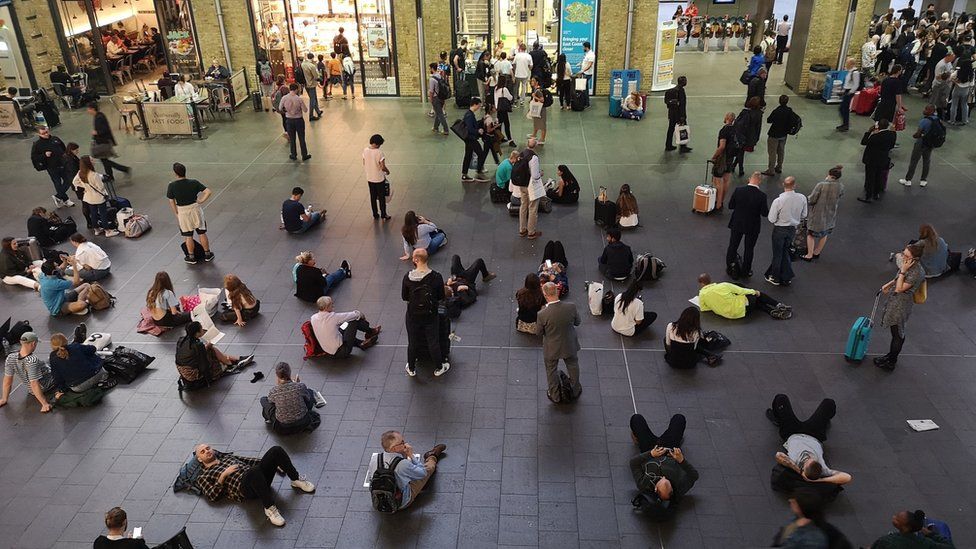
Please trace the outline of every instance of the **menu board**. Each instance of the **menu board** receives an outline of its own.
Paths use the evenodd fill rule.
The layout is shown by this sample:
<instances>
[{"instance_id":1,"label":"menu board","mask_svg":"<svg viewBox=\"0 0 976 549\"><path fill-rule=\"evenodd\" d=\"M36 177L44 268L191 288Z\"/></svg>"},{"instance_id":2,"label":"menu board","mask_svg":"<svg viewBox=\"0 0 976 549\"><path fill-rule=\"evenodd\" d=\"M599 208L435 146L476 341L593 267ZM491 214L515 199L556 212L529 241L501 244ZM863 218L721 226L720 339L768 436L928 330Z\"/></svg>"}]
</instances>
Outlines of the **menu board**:
<instances>
[{"instance_id":1,"label":"menu board","mask_svg":"<svg viewBox=\"0 0 976 549\"><path fill-rule=\"evenodd\" d=\"M172 30L167 32L166 36L166 40L170 61L173 71L181 74L192 75L199 72L199 64L194 40L189 30Z\"/></svg>"},{"instance_id":2,"label":"menu board","mask_svg":"<svg viewBox=\"0 0 976 549\"><path fill-rule=\"evenodd\" d=\"M248 99L248 93L247 80L244 69L240 69L230 77L230 85L234 100L234 106L236 107Z\"/></svg>"},{"instance_id":3,"label":"menu board","mask_svg":"<svg viewBox=\"0 0 976 549\"><path fill-rule=\"evenodd\" d=\"M7 101L3 102L0 102L0 133L23 133L23 131L17 112L15 104L11 101Z\"/></svg>"},{"instance_id":4,"label":"menu board","mask_svg":"<svg viewBox=\"0 0 976 549\"><path fill-rule=\"evenodd\" d=\"M369 57L380 58L385 58L389 57L389 49L387 29L385 25L379 24L366 30L366 34Z\"/></svg>"}]
</instances>

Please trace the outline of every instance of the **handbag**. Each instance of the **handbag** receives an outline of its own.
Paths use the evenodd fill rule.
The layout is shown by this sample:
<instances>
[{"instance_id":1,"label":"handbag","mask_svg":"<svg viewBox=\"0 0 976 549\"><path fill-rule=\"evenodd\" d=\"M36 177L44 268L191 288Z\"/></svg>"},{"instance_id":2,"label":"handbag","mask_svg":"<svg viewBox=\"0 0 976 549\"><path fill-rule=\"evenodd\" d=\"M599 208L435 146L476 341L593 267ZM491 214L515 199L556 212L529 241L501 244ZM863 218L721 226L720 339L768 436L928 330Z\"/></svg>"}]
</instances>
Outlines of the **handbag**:
<instances>
[{"instance_id":1,"label":"handbag","mask_svg":"<svg viewBox=\"0 0 976 549\"><path fill-rule=\"evenodd\" d=\"M690 129L687 124L683 124L675 126L675 132L677 136L677 144L682 145L687 145L690 141Z\"/></svg>"},{"instance_id":2,"label":"handbag","mask_svg":"<svg viewBox=\"0 0 976 549\"><path fill-rule=\"evenodd\" d=\"M543 103L535 101L531 101L529 105L527 116L529 118L541 118L542 115Z\"/></svg>"},{"instance_id":3,"label":"handbag","mask_svg":"<svg viewBox=\"0 0 976 549\"><path fill-rule=\"evenodd\" d=\"M91 156L98 159L111 158L115 157L114 147L112 143L99 143L93 142L91 145Z\"/></svg>"},{"instance_id":4,"label":"handbag","mask_svg":"<svg viewBox=\"0 0 976 549\"><path fill-rule=\"evenodd\" d=\"M575 91L587 91L587 87L588 81L586 78L575 78Z\"/></svg>"},{"instance_id":5,"label":"handbag","mask_svg":"<svg viewBox=\"0 0 976 549\"><path fill-rule=\"evenodd\" d=\"M467 128L462 119L457 119L450 127L451 131L461 139L463 140L467 140Z\"/></svg>"},{"instance_id":6,"label":"handbag","mask_svg":"<svg viewBox=\"0 0 976 549\"><path fill-rule=\"evenodd\" d=\"M927 299L927 280L923 280L921 284L918 289L913 292L913 302L916 304L924 304Z\"/></svg>"},{"instance_id":7,"label":"handbag","mask_svg":"<svg viewBox=\"0 0 976 549\"><path fill-rule=\"evenodd\" d=\"M388 204L392 199L393 195L393 191L390 184L389 180L384 180L384 194L385 200Z\"/></svg>"}]
</instances>

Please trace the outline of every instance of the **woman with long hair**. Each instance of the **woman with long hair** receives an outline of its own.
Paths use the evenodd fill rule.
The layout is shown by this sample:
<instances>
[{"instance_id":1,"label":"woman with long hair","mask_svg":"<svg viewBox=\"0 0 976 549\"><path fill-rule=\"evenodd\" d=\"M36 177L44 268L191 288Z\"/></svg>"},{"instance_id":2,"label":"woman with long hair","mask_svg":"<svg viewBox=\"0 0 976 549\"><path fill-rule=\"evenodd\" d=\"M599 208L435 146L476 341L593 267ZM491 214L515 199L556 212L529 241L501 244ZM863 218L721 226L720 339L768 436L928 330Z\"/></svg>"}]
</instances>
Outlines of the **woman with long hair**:
<instances>
[{"instance_id":1,"label":"woman with long hair","mask_svg":"<svg viewBox=\"0 0 976 549\"><path fill-rule=\"evenodd\" d=\"M615 297L614 304L614 315L610 325L614 331L624 336L637 336L652 324L657 317L656 312L645 312L643 302L639 295L643 288L642 282L638 280L633 280L625 291Z\"/></svg>"},{"instance_id":2,"label":"woman with long hair","mask_svg":"<svg viewBox=\"0 0 976 549\"><path fill-rule=\"evenodd\" d=\"M557 172L558 178L556 181L556 187L547 190L547 196L551 199L553 203L562 204L574 204L578 202L580 187L577 179L566 165L557 165Z\"/></svg>"},{"instance_id":3,"label":"woman with long hair","mask_svg":"<svg viewBox=\"0 0 976 549\"><path fill-rule=\"evenodd\" d=\"M620 189L617 202L617 219L618 225L622 228L631 228L637 226L639 222L638 216L639 210L635 196L632 193L629 184L623 184Z\"/></svg>"},{"instance_id":4,"label":"woman with long hair","mask_svg":"<svg viewBox=\"0 0 976 549\"><path fill-rule=\"evenodd\" d=\"M478 97L485 101L486 95L486 91L488 76L491 71L491 53L486 48L478 58L476 65L475 74L478 90Z\"/></svg>"},{"instance_id":5,"label":"woman with long hair","mask_svg":"<svg viewBox=\"0 0 976 549\"><path fill-rule=\"evenodd\" d=\"M844 192L844 185L839 181L842 175L842 166L838 165L829 170L827 177L816 185L808 197L809 211L807 219L807 252L801 259L808 262L818 258L822 252L828 238L836 224L837 212L840 198Z\"/></svg>"},{"instance_id":6,"label":"woman with long hair","mask_svg":"<svg viewBox=\"0 0 976 549\"><path fill-rule=\"evenodd\" d=\"M170 277L167 272L161 271L155 274L154 282L146 296L146 305L155 323L160 326L173 327L185 324L191 320L189 311L183 312L180 308L180 303L175 293Z\"/></svg>"},{"instance_id":7,"label":"woman with long hair","mask_svg":"<svg viewBox=\"0 0 976 549\"><path fill-rule=\"evenodd\" d=\"M96 353L95 347L77 342L69 343L65 335L61 333L54 333L50 339L52 351L48 359L56 389L62 393L70 391L78 393L83 393L106 381L109 373L102 368L102 360Z\"/></svg>"},{"instance_id":8,"label":"woman with long hair","mask_svg":"<svg viewBox=\"0 0 976 549\"><path fill-rule=\"evenodd\" d=\"M33 277L33 267L29 256L17 246L16 240L12 237L4 237L0 243L0 278L5 285L20 285L35 290L39 289L39 284Z\"/></svg>"},{"instance_id":9,"label":"woman with long hair","mask_svg":"<svg viewBox=\"0 0 976 549\"><path fill-rule=\"evenodd\" d=\"M561 110L567 110L571 108L572 100L574 89L572 69L567 60L565 53L561 53L557 56L556 67L556 86Z\"/></svg>"},{"instance_id":10,"label":"woman with long hair","mask_svg":"<svg viewBox=\"0 0 976 549\"><path fill-rule=\"evenodd\" d=\"M83 191L83 201L88 207L95 225L93 231L95 235L104 235L110 237L118 235L119 231L111 228L107 212L107 200L109 192L105 183L103 174L96 172L93 163L91 156L85 155L80 158L79 165L79 170L72 182L73 187Z\"/></svg>"},{"instance_id":11,"label":"woman with long hair","mask_svg":"<svg viewBox=\"0 0 976 549\"><path fill-rule=\"evenodd\" d=\"M536 273L530 273L525 276L524 286L517 291L515 296L517 305L516 330L520 332L536 335L539 334L537 322L537 316L539 311L545 306L546 302L541 289L540 279Z\"/></svg>"},{"instance_id":12,"label":"woman with long hair","mask_svg":"<svg viewBox=\"0 0 976 549\"><path fill-rule=\"evenodd\" d=\"M293 276L296 286L295 296L304 301L315 303L318 298L326 295L333 287L346 278L351 277L351 270L347 261L343 259L339 269L330 273L324 269L316 266L316 259L311 251L302 251L296 258L296 263L293 270Z\"/></svg>"},{"instance_id":13,"label":"woman with long hair","mask_svg":"<svg viewBox=\"0 0 976 549\"><path fill-rule=\"evenodd\" d=\"M496 112L499 122L504 130L504 134L510 146L515 147L516 145L512 137L510 118L509 116L513 108L514 98L509 88L511 79L510 75L503 74L498 76L498 80L494 92L494 104L496 108Z\"/></svg>"},{"instance_id":14,"label":"woman with long hair","mask_svg":"<svg viewBox=\"0 0 976 549\"><path fill-rule=\"evenodd\" d=\"M179 376L179 390L201 388L227 374L235 374L245 367L253 363L254 355L243 356L227 355L208 342L202 340L204 333L201 323L194 321L185 325L185 335L178 340L175 361Z\"/></svg>"},{"instance_id":15,"label":"woman with long hair","mask_svg":"<svg viewBox=\"0 0 976 549\"><path fill-rule=\"evenodd\" d=\"M228 301L230 302L230 308L221 312L221 319L227 322L233 321L238 326L242 327L246 325L246 320L253 318L259 313L260 302L243 282L235 274L228 274L223 278L224 286Z\"/></svg>"},{"instance_id":16,"label":"woman with long hair","mask_svg":"<svg viewBox=\"0 0 976 549\"><path fill-rule=\"evenodd\" d=\"M674 368L690 368L696 365L700 357L697 351L698 345L702 337L699 308L690 305L684 309L677 320L669 323L666 328L664 341L665 349L665 361Z\"/></svg>"},{"instance_id":17,"label":"woman with long hair","mask_svg":"<svg viewBox=\"0 0 976 549\"><path fill-rule=\"evenodd\" d=\"M447 243L446 233L437 228L437 226L424 217L411 210L405 213L404 222L401 231L404 253L400 259L407 262L411 257L413 250L422 248L427 250L428 254L432 255Z\"/></svg>"},{"instance_id":18,"label":"woman with long hair","mask_svg":"<svg viewBox=\"0 0 976 549\"><path fill-rule=\"evenodd\" d=\"M940 276L944 274L949 270L948 261L948 255L949 249L945 240L939 235L931 224L922 224L919 228L918 242L922 247L922 253L919 259L924 270L926 278L932 278Z\"/></svg>"},{"instance_id":19,"label":"woman with long hair","mask_svg":"<svg viewBox=\"0 0 976 549\"><path fill-rule=\"evenodd\" d=\"M969 120L969 99L974 83L974 70L972 57L960 56L956 69L951 78L953 85L951 96L951 100L949 125L966 125ZM961 114L961 120L957 122L957 115Z\"/></svg>"}]
</instances>

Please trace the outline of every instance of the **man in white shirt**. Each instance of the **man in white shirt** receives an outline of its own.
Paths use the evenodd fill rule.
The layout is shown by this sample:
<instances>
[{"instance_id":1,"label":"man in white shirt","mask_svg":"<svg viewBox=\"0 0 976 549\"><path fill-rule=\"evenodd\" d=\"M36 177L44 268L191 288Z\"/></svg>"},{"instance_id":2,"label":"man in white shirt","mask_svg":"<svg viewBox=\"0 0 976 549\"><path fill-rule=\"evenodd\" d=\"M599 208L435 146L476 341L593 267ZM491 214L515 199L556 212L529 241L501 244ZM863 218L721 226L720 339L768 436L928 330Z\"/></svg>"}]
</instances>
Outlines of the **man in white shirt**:
<instances>
[{"instance_id":1,"label":"man in white shirt","mask_svg":"<svg viewBox=\"0 0 976 549\"><path fill-rule=\"evenodd\" d=\"M376 344L382 326L371 327L363 314L359 311L343 312L334 312L332 297L324 296L315 301L319 312L313 315L310 320L315 337L324 352L335 358L344 358L349 356L354 348L365 350ZM364 332L366 340L356 339L359 331Z\"/></svg>"},{"instance_id":2,"label":"man in white shirt","mask_svg":"<svg viewBox=\"0 0 976 549\"><path fill-rule=\"evenodd\" d=\"M791 257L789 249L793 241L797 227L801 221L807 217L808 202L806 196L795 192L795 179L792 175L783 180L784 191L773 201L769 209L768 219L774 226L772 234L772 247L773 257L770 265L765 274L766 281L774 285L789 285L794 276L791 264Z\"/></svg>"},{"instance_id":3,"label":"man in white shirt","mask_svg":"<svg viewBox=\"0 0 976 549\"><path fill-rule=\"evenodd\" d=\"M842 120L842 124L835 128L839 131L845 132L849 130L850 115L850 104L855 94L861 87L861 81L862 77L860 71L858 71L855 58L847 58L845 67L847 71L843 86L843 92L839 109Z\"/></svg>"},{"instance_id":4,"label":"man in white shirt","mask_svg":"<svg viewBox=\"0 0 976 549\"><path fill-rule=\"evenodd\" d=\"M861 70L863 76L870 76L873 70L878 52L877 46L880 39L880 35L874 35L861 47Z\"/></svg>"},{"instance_id":5,"label":"man in white shirt","mask_svg":"<svg viewBox=\"0 0 976 549\"><path fill-rule=\"evenodd\" d=\"M75 265L79 270L79 276L85 282L94 282L110 276L110 269L111 263L106 253L97 245L88 241L83 235L76 233L69 238L69 242L75 249ZM66 262L59 267L66 271L68 266Z\"/></svg>"},{"instance_id":6,"label":"man in white shirt","mask_svg":"<svg viewBox=\"0 0 976 549\"><path fill-rule=\"evenodd\" d=\"M776 64L782 64L783 56L786 50L788 43L789 35L791 28L788 15L784 15L782 21L777 25L776 34L776 55L775 60Z\"/></svg>"},{"instance_id":7,"label":"man in white shirt","mask_svg":"<svg viewBox=\"0 0 976 549\"><path fill-rule=\"evenodd\" d=\"M494 63L493 68L497 76L498 77L505 76L508 83L507 87L510 94L515 97L514 69L511 60L506 52L501 52L499 55L499 60Z\"/></svg>"},{"instance_id":8,"label":"man in white shirt","mask_svg":"<svg viewBox=\"0 0 976 549\"><path fill-rule=\"evenodd\" d=\"M590 104L589 95L590 83L595 73L595 64L596 58L595 53L592 49L589 41L583 43L584 56L581 64L581 68L580 72L587 82L587 89L585 106L589 108Z\"/></svg>"},{"instance_id":9,"label":"man in white shirt","mask_svg":"<svg viewBox=\"0 0 976 549\"><path fill-rule=\"evenodd\" d=\"M379 150L384 141L383 137L379 134L375 134L370 137L369 146L363 150L363 163L370 194L370 202L374 219L390 220L386 210L386 176L390 173L385 163L385 155ZM443 104L441 104L439 116L443 117ZM438 75L431 78L440 78Z\"/></svg>"},{"instance_id":10,"label":"man in white shirt","mask_svg":"<svg viewBox=\"0 0 976 549\"><path fill-rule=\"evenodd\" d=\"M523 43L519 48L519 52L515 54L513 62L516 92L513 94L519 106L523 104L525 95L531 92L529 81L533 64L532 58L526 51L525 45Z\"/></svg>"}]
</instances>

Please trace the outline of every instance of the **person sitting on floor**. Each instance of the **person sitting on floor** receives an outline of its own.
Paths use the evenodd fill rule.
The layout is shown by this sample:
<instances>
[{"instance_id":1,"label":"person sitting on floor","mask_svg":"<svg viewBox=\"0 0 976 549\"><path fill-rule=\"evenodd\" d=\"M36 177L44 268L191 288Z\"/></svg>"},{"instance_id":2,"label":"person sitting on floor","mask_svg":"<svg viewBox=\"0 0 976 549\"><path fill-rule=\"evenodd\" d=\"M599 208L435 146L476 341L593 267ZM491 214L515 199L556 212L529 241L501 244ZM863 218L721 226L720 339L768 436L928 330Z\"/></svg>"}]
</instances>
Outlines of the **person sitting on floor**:
<instances>
[{"instance_id":1,"label":"person sitting on floor","mask_svg":"<svg viewBox=\"0 0 976 549\"><path fill-rule=\"evenodd\" d=\"M712 353L703 348L703 343L699 309L690 305L683 310L677 321L671 322L667 325L664 339L665 351L665 360L670 367L682 369L694 367L702 358L710 365L716 365L721 358L718 354Z\"/></svg>"},{"instance_id":2,"label":"person sitting on floor","mask_svg":"<svg viewBox=\"0 0 976 549\"><path fill-rule=\"evenodd\" d=\"M384 467L393 467L398 489L402 496L395 510L402 510L410 506L422 492L432 475L436 472L437 464L445 456L446 444L437 444L430 450L423 454L422 458L414 454L412 446L404 440L403 435L398 431L386 431L381 436L381 444L384 451L380 454ZM371 459L367 472L367 479L371 479L377 467L376 459Z\"/></svg>"},{"instance_id":3,"label":"person sitting on floor","mask_svg":"<svg viewBox=\"0 0 976 549\"><path fill-rule=\"evenodd\" d=\"M524 286L516 291L515 298L517 304L516 329L517 331L534 335L539 335L539 328L537 324L537 316L540 310L546 305L546 301L541 289L541 285L539 277L536 273L530 273L526 275Z\"/></svg>"},{"instance_id":4,"label":"person sitting on floor","mask_svg":"<svg viewBox=\"0 0 976 549\"><path fill-rule=\"evenodd\" d=\"M616 333L630 337L638 335L651 325L657 317L656 312L645 312L644 305L640 295L643 288L641 280L633 280L625 291L617 295L614 301L613 316L611 323L611 327Z\"/></svg>"},{"instance_id":5,"label":"person sitting on floor","mask_svg":"<svg viewBox=\"0 0 976 549\"><path fill-rule=\"evenodd\" d=\"M363 314L359 311L343 312L335 312L332 297L324 296L315 301L319 312L312 315L310 320L315 338L325 353L335 358L344 358L350 356L354 347L365 350L375 345L382 326L371 327ZM364 332L365 340L359 340L357 336L358 332Z\"/></svg>"},{"instance_id":6,"label":"person sitting on floor","mask_svg":"<svg viewBox=\"0 0 976 549\"><path fill-rule=\"evenodd\" d=\"M557 172L558 177L555 188L548 189L546 195L556 204L574 204L578 202L580 187L578 181L566 165L557 165Z\"/></svg>"},{"instance_id":7,"label":"person sitting on floor","mask_svg":"<svg viewBox=\"0 0 976 549\"><path fill-rule=\"evenodd\" d=\"M32 214L27 221L28 236L36 238L38 243L42 247L49 247L63 242L72 234L77 230L73 223L66 223L54 212L48 212L44 207L37 207L32 210Z\"/></svg>"},{"instance_id":8,"label":"person sitting on floor","mask_svg":"<svg viewBox=\"0 0 976 549\"><path fill-rule=\"evenodd\" d=\"M119 507L114 507L108 511L105 515L104 521L108 532L96 538L93 544L93 549L150 549L145 541L141 538L128 537L126 533L128 528L127 515L125 511Z\"/></svg>"},{"instance_id":9,"label":"person sitting on floor","mask_svg":"<svg viewBox=\"0 0 976 549\"><path fill-rule=\"evenodd\" d=\"M621 102L621 117L636 120L640 120L644 114L643 103L640 94L637 90L632 90Z\"/></svg>"},{"instance_id":10,"label":"person sitting on floor","mask_svg":"<svg viewBox=\"0 0 976 549\"><path fill-rule=\"evenodd\" d=\"M676 414L672 417L666 430L661 436L656 436L650 429L644 417L635 413L630 420L632 439L638 446L641 453L630 460L630 467L633 477L641 496L659 518L667 518L681 499L694 485L699 477L699 473L684 457L681 447L687 419L681 414Z\"/></svg>"},{"instance_id":11,"label":"person sitting on floor","mask_svg":"<svg viewBox=\"0 0 976 549\"><path fill-rule=\"evenodd\" d=\"M897 530L880 537L871 545L871 549L954 549L954 545L951 539L947 539L943 534L938 532L927 523L925 513L921 510L909 511L905 510L897 513L892 517L892 526Z\"/></svg>"},{"instance_id":12,"label":"person sitting on floor","mask_svg":"<svg viewBox=\"0 0 976 549\"><path fill-rule=\"evenodd\" d=\"M314 430L321 424L321 419L318 413L313 409L315 404L315 393L301 382L297 374L292 381L290 365L285 362L280 362L275 366L276 384L270 391L267 397L260 397L263 418L269 423L274 431L284 435Z\"/></svg>"},{"instance_id":13,"label":"person sitting on floor","mask_svg":"<svg viewBox=\"0 0 976 549\"><path fill-rule=\"evenodd\" d=\"M302 251L296 258L296 263L293 269L293 278L296 283L296 291L294 295L301 300L314 303L321 297L326 295L333 287L343 280L351 277L351 271L348 261L344 260L340 263L340 268L330 273L324 269L316 267L316 261L311 251Z\"/></svg>"},{"instance_id":14,"label":"person sitting on floor","mask_svg":"<svg viewBox=\"0 0 976 549\"><path fill-rule=\"evenodd\" d=\"M146 296L146 305L155 323L160 326L167 327L175 327L185 324L191 320L189 311L184 312L180 311L180 303L175 294L170 277L166 271L160 271L155 276L154 282Z\"/></svg>"},{"instance_id":15,"label":"person sitting on floor","mask_svg":"<svg viewBox=\"0 0 976 549\"><path fill-rule=\"evenodd\" d=\"M713 283L710 276L706 273L702 273L698 278L699 288L699 307L704 313L709 311L728 319L737 319L742 318L752 311L757 309L766 312L774 319L789 319L792 315L792 307L779 302L771 297L757 290L744 288L728 282Z\"/></svg>"},{"instance_id":16,"label":"person sitting on floor","mask_svg":"<svg viewBox=\"0 0 976 549\"><path fill-rule=\"evenodd\" d=\"M89 241L79 233L74 233L69 239L70 244L75 248L74 263L80 271L80 277L85 282L96 282L104 279L111 275L111 262L107 255L101 247ZM63 272L69 272L73 266L64 261L59 267ZM62 256L65 261L68 256Z\"/></svg>"},{"instance_id":17,"label":"person sitting on floor","mask_svg":"<svg viewBox=\"0 0 976 549\"><path fill-rule=\"evenodd\" d=\"M290 234L300 234L304 233L324 220L326 210L317 211L313 211L310 204L307 208L300 202L305 191L300 187L295 186L292 190L291 197L283 202L281 212L282 228Z\"/></svg>"},{"instance_id":18,"label":"person sitting on floor","mask_svg":"<svg viewBox=\"0 0 976 549\"><path fill-rule=\"evenodd\" d=\"M35 290L39 290L39 284L33 277L33 267L32 262L27 254L17 246L16 240L12 237L4 237L0 243L0 275L4 284L11 285L20 285Z\"/></svg>"},{"instance_id":19,"label":"person sitting on floor","mask_svg":"<svg viewBox=\"0 0 976 549\"><path fill-rule=\"evenodd\" d=\"M920 225L918 241L917 242L923 246L923 250L920 262L925 272L926 278L935 278L941 276L950 270L948 263L949 248L945 240L936 231L932 225L928 224Z\"/></svg>"},{"instance_id":20,"label":"person sitting on floor","mask_svg":"<svg viewBox=\"0 0 976 549\"><path fill-rule=\"evenodd\" d=\"M220 319L226 322L233 322L238 326L242 327L246 325L246 320L250 320L259 314L260 302L243 282L235 274L229 274L224 276L224 288L230 305L221 310Z\"/></svg>"},{"instance_id":21,"label":"person sitting on floor","mask_svg":"<svg viewBox=\"0 0 976 549\"><path fill-rule=\"evenodd\" d=\"M607 243L598 261L600 272L609 278L620 281L626 279L630 276L634 261L634 257L631 248L621 241L621 230L616 228L607 229L606 239Z\"/></svg>"},{"instance_id":22,"label":"person sitting on floor","mask_svg":"<svg viewBox=\"0 0 976 549\"><path fill-rule=\"evenodd\" d=\"M205 333L200 322L192 321L185 326L185 335L178 340L175 361L180 377L178 381L180 389L195 389L205 387L225 375L238 373L245 367L253 362L254 355L243 356L227 355L208 342L201 340Z\"/></svg>"},{"instance_id":23,"label":"person sitting on floor","mask_svg":"<svg viewBox=\"0 0 976 549\"><path fill-rule=\"evenodd\" d=\"M68 314L83 315L88 314L89 310L87 300L90 284L81 282L80 275L80 269L74 268L71 281L65 279L52 261L45 261L41 266L41 273L38 280L40 297L51 316L58 316ZM66 262L74 265L75 261L72 256L67 256Z\"/></svg>"},{"instance_id":24,"label":"person sitting on floor","mask_svg":"<svg viewBox=\"0 0 976 549\"><path fill-rule=\"evenodd\" d=\"M616 204L617 208L617 222L620 227L625 228L630 228L635 227L639 224L639 220L638 216L639 210L636 198L633 194L629 185L625 184L621 186Z\"/></svg>"},{"instance_id":25,"label":"person sitting on floor","mask_svg":"<svg viewBox=\"0 0 976 549\"><path fill-rule=\"evenodd\" d=\"M224 498L237 502L241 502L252 499L261 499L265 514L273 525L280 527L285 525L285 520L274 503L274 496L271 486L280 470L291 480L290 486L305 493L314 493L315 485L299 475L286 451L281 446L273 446L260 458L241 457L234 454L215 451L208 444L200 444L194 448L194 454L202 466L202 471L195 481L195 485L209 501L214 502Z\"/></svg>"},{"instance_id":26,"label":"person sitting on floor","mask_svg":"<svg viewBox=\"0 0 976 549\"><path fill-rule=\"evenodd\" d=\"M403 226L401 230L404 254L400 259L406 261L411 259L413 251L417 249L425 249L431 256L447 243L446 234L433 223L423 216L416 214L413 210L406 212Z\"/></svg>"},{"instance_id":27,"label":"person sitting on floor","mask_svg":"<svg viewBox=\"0 0 976 549\"><path fill-rule=\"evenodd\" d=\"M108 378L108 372L102 368L102 360L96 353L95 347L76 341L69 344L65 335L61 333L56 333L51 336L51 343L52 351L49 358L49 362L56 387L59 392L63 393L69 390L76 393L83 393L105 382Z\"/></svg>"},{"instance_id":28,"label":"person sitting on floor","mask_svg":"<svg viewBox=\"0 0 976 549\"><path fill-rule=\"evenodd\" d=\"M836 405L833 399L824 399L812 415L806 421L800 421L795 414L788 396L784 394L777 394L773 400L772 406L766 410L766 417L777 426L787 452L776 452L776 462L794 471L806 481L843 485L851 482L852 478L850 474L840 471L831 470L827 465L824 456L823 443L826 439L831 419L836 415Z\"/></svg>"},{"instance_id":29,"label":"person sitting on floor","mask_svg":"<svg viewBox=\"0 0 976 549\"><path fill-rule=\"evenodd\" d=\"M0 395L0 407L6 405L13 386L13 376L16 375L27 389L28 394L32 395L41 406L40 413L46 413L52 410L52 401L60 397L53 374L50 367L34 355L38 340L37 335L33 332L24 332L20 338L20 350L7 355L5 360L2 387L2 395Z\"/></svg>"}]
</instances>

